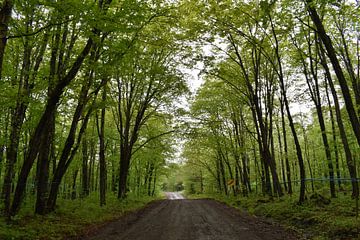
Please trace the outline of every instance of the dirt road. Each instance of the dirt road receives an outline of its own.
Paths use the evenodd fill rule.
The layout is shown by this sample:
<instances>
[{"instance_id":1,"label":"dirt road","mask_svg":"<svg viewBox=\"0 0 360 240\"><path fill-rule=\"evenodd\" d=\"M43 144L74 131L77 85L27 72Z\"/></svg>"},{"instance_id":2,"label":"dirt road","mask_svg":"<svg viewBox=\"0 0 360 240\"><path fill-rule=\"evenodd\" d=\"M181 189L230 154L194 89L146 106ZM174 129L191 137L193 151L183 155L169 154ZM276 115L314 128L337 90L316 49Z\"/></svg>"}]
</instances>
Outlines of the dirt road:
<instances>
[{"instance_id":1,"label":"dirt road","mask_svg":"<svg viewBox=\"0 0 360 240\"><path fill-rule=\"evenodd\" d=\"M167 198L167 199L174 200L179 199L177 200L183 199L184 199L184 198L181 193L177 192L165 192L165 194Z\"/></svg>"},{"instance_id":2,"label":"dirt road","mask_svg":"<svg viewBox=\"0 0 360 240\"><path fill-rule=\"evenodd\" d=\"M86 238L88 240L101 240L105 239L122 240L236 240L240 239L249 240L274 240L281 239L285 240L300 239L293 233L285 230L281 227L270 223L264 220L250 216L246 214L242 214L237 210L215 201L206 199L198 200L184 200L165 200L150 204L148 207L136 213L131 214L115 222L113 222L100 229L96 235Z\"/></svg>"}]
</instances>

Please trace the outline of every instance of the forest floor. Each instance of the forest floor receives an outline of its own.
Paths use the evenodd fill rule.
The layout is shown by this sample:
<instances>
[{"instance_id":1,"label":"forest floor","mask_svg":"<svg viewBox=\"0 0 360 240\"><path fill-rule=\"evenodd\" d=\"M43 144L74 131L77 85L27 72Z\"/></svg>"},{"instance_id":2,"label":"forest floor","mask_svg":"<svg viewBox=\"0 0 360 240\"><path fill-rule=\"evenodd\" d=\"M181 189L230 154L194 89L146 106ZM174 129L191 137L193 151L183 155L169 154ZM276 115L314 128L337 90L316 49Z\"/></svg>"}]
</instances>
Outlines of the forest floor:
<instances>
[{"instance_id":1,"label":"forest floor","mask_svg":"<svg viewBox=\"0 0 360 240\"><path fill-rule=\"evenodd\" d=\"M329 198L325 191L320 191L317 193L309 193L305 202L301 205L298 204L298 196L295 194L291 196L284 196L281 198L272 198L261 196L254 194L247 197L239 196L227 196L214 194L208 195L201 194L199 195L188 195L187 198L200 199L206 197L219 201L235 208L241 212L245 212L251 215L265 218L269 221L273 221L278 223L287 228L292 229L304 238L314 240L343 240L360 239L360 217L356 217L357 213L355 201L349 195L340 193L336 198Z\"/></svg>"},{"instance_id":2,"label":"forest floor","mask_svg":"<svg viewBox=\"0 0 360 240\"><path fill-rule=\"evenodd\" d=\"M253 240L302 239L293 231L285 228L275 223L270 222L264 218L255 217L219 202L214 200L206 199L195 199L191 200L185 199L173 199L154 202L147 207L139 211L130 214L101 228L92 236L85 237L86 240L100 240L104 239L115 240L129 239L134 240L204 240L225 240L246 239ZM167 196L173 197L175 195L167 193Z\"/></svg>"},{"instance_id":3,"label":"forest floor","mask_svg":"<svg viewBox=\"0 0 360 240\"><path fill-rule=\"evenodd\" d=\"M49 214L44 216L34 214L33 205L34 199L28 199L26 205L24 205L21 212L13 220L10 224L7 224L4 218L0 218L0 240L43 240L78 239L84 236L106 224L122 217L132 212L139 210L163 197L164 196L150 197L143 197L131 196L120 202L114 194L108 194L106 206L99 207L99 196L95 194L83 199L78 199L74 200L66 199L58 199L58 206L55 212Z\"/></svg>"}]
</instances>

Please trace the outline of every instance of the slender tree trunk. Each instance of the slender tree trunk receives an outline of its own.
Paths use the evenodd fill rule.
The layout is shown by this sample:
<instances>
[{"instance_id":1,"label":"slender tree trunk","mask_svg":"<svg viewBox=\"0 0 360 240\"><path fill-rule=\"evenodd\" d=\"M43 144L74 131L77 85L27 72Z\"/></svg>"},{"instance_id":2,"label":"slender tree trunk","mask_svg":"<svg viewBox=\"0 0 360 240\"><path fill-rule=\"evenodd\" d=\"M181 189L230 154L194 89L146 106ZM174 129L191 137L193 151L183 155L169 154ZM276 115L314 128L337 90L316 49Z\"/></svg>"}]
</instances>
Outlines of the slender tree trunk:
<instances>
[{"instance_id":1,"label":"slender tree trunk","mask_svg":"<svg viewBox=\"0 0 360 240\"><path fill-rule=\"evenodd\" d=\"M55 208L60 184L63 178L78 149L80 145L82 136L86 129L92 110L91 106L84 118L83 122L78 134L77 139L75 146L73 146L72 140L67 139L63 150L60 157L59 163L56 170L55 174L52 179L51 186L47 203L47 210L50 212L54 210ZM71 131L69 134L70 139L72 134Z\"/></svg>"},{"instance_id":2,"label":"slender tree trunk","mask_svg":"<svg viewBox=\"0 0 360 240\"><path fill-rule=\"evenodd\" d=\"M149 176L148 181L147 192L148 196L151 196L152 187L152 183L154 171L154 165L155 164L151 163L149 168L149 172L148 174Z\"/></svg>"},{"instance_id":3,"label":"slender tree trunk","mask_svg":"<svg viewBox=\"0 0 360 240\"><path fill-rule=\"evenodd\" d=\"M8 25L11 18L13 6L13 1L11 0L4 0L1 7L0 14L0 80L2 79L3 65L4 58L8 35Z\"/></svg>"},{"instance_id":4,"label":"slender tree trunk","mask_svg":"<svg viewBox=\"0 0 360 240\"><path fill-rule=\"evenodd\" d=\"M96 153L94 140L93 142L91 139L90 144L90 155L89 172L89 177L88 181L89 185L89 189L91 192L95 191L95 173L96 175L95 167L95 163Z\"/></svg>"},{"instance_id":5,"label":"slender tree trunk","mask_svg":"<svg viewBox=\"0 0 360 240\"><path fill-rule=\"evenodd\" d=\"M81 143L82 137L87 127L88 122L91 114L93 110L95 101L99 91L106 81L103 80L99 87L98 87L92 92L94 99L88 110L86 114L84 114L85 105L86 106L90 99L89 91L93 81L93 77L94 71L90 69L87 77L85 82L84 82L79 95L78 103L75 110L69 132L60 156L52 181L49 196L47 203L47 210L50 212L55 209L56 202L59 189L60 183L75 155ZM91 61L93 64L97 61L99 56L94 49L91 56ZM78 125L80 121L81 116L83 116L83 120L79 132L76 138L76 133L78 129Z\"/></svg>"},{"instance_id":6,"label":"slender tree trunk","mask_svg":"<svg viewBox=\"0 0 360 240\"><path fill-rule=\"evenodd\" d=\"M153 187L151 195L152 196L156 195L155 194L157 179L157 168L155 168L154 173Z\"/></svg>"},{"instance_id":7,"label":"slender tree trunk","mask_svg":"<svg viewBox=\"0 0 360 240\"><path fill-rule=\"evenodd\" d=\"M228 190L227 186L225 170L223 162L222 156L219 149L218 148L218 153L217 160L219 163L220 176L222 177L220 177L223 187L223 188L225 195L228 195Z\"/></svg>"},{"instance_id":8,"label":"slender tree trunk","mask_svg":"<svg viewBox=\"0 0 360 240\"><path fill-rule=\"evenodd\" d=\"M284 185L285 192L286 191L288 191L287 186L285 171L285 167L283 155L283 150L281 137L279 123L278 125L278 121L277 120L276 125L278 138L279 148L279 156L281 163L281 168L282 178Z\"/></svg>"},{"instance_id":9,"label":"slender tree trunk","mask_svg":"<svg viewBox=\"0 0 360 240\"><path fill-rule=\"evenodd\" d=\"M13 183L14 173L14 167L17 161L17 153L21 135L21 131L23 123L25 118L25 114L28 106L28 101L24 100L30 96L31 89L29 81L31 64L30 62L31 52L31 48L29 44L29 39L25 37L24 50L24 59L23 59L21 71L19 79L17 96L16 105L11 114L11 120L10 137L6 152L6 166L4 182L3 186L2 193L4 200L4 211L6 216L10 216L11 192ZM29 27L27 24L27 30Z\"/></svg>"},{"instance_id":10,"label":"slender tree trunk","mask_svg":"<svg viewBox=\"0 0 360 240\"><path fill-rule=\"evenodd\" d=\"M306 133L305 128L306 127L302 126L302 129L304 141L305 155L309 170L310 178L311 178L311 182L312 192L316 191L315 190L314 185L314 181L313 179L314 177L311 165L310 158L309 146L308 139Z\"/></svg>"},{"instance_id":11,"label":"slender tree trunk","mask_svg":"<svg viewBox=\"0 0 360 240\"><path fill-rule=\"evenodd\" d=\"M215 158L216 166L216 177L218 188L219 193L222 193L221 175L220 166L218 159L218 157Z\"/></svg>"},{"instance_id":12,"label":"slender tree trunk","mask_svg":"<svg viewBox=\"0 0 360 240\"><path fill-rule=\"evenodd\" d=\"M50 117L48 124L43 128L47 128L42 136L40 150L38 157L37 172L37 197L35 205L35 213L43 215L45 214L47 209L46 204L48 192L49 169L51 158L51 151L52 151L55 134L55 125L56 111L55 109ZM56 65L55 67L57 53L58 49L58 45L59 31L57 31L54 37L55 39L52 48L50 62L50 70L48 82L48 97L52 96L51 95L52 89L56 82L54 77L56 72Z\"/></svg>"},{"instance_id":13,"label":"slender tree trunk","mask_svg":"<svg viewBox=\"0 0 360 240\"><path fill-rule=\"evenodd\" d=\"M297 156L299 164L300 178L301 185L300 186L299 204L302 204L305 200L305 178L306 180L305 168L302 153L300 144L295 127L292 116L291 115L289 104L287 99L286 92L283 80L280 81L280 82L282 94L283 94L285 107L286 109L290 127L293 136L296 149Z\"/></svg>"},{"instance_id":14,"label":"slender tree trunk","mask_svg":"<svg viewBox=\"0 0 360 240\"><path fill-rule=\"evenodd\" d=\"M318 106L317 109L318 115L318 119L320 126L322 138L325 149L328 166L330 179L330 189L331 197L336 197L335 189L334 174L334 170L331 158L330 146L329 145L326 133L325 124L325 123L322 112L321 106Z\"/></svg>"},{"instance_id":15,"label":"slender tree trunk","mask_svg":"<svg viewBox=\"0 0 360 240\"><path fill-rule=\"evenodd\" d=\"M82 197L85 197L89 195L89 173L88 160L89 156L88 151L87 140L85 136L82 142Z\"/></svg>"},{"instance_id":16,"label":"slender tree trunk","mask_svg":"<svg viewBox=\"0 0 360 240\"><path fill-rule=\"evenodd\" d=\"M30 139L29 144L29 149L21 169L18 179L10 214L13 216L17 214L23 199L26 186L27 179L34 162L40 150L39 146L40 146L42 136L45 132L44 126L48 124L54 112L62 94L65 88L75 77L83 62L85 58L89 53L92 46L92 39L90 38L87 43L83 50L75 61L72 67L68 73L55 87L50 98L48 99L47 104L43 113L37 125L35 130Z\"/></svg>"},{"instance_id":17,"label":"slender tree trunk","mask_svg":"<svg viewBox=\"0 0 360 240\"><path fill-rule=\"evenodd\" d=\"M100 147L99 148L99 155L100 175L100 184L99 182L100 190L100 206L102 206L106 204L106 191L107 173L106 169L105 148L105 114L106 110L104 106L101 110L100 125L99 127L99 122L97 118L97 121L98 131ZM102 94L102 98L103 104L105 104L106 98L106 86L104 86Z\"/></svg>"},{"instance_id":18,"label":"slender tree trunk","mask_svg":"<svg viewBox=\"0 0 360 240\"><path fill-rule=\"evenodd\" d=\"M347 164L350 176L352 180L352 196L357 199L359 198L359 188L357 180L357 172L354 159L353 158L348 141L346 133L341 114L340 106L339 101L335 87L333 83L329 67L328 67L325 56L324 51L325 50L320 47L320 51L321 63L324 68L326 80L327 80L332 94L335 106L336 119L337 121L341 139L343 144Z\"/></svg>"},{"instance_id":19,"label":"slender tree trunk","mask_svg":"<svg viewBox=\"0 0 360 240\"><path fill-rule=\"evenodd\" d=\"M271 131L271 126L269 127L268 122L264 120L263 113L261 106L261 101L259 91L260 68L261 58L261 51L257 50L256 45L252 50L252 60L254 72L254 79L250 81L250 77L248 71L243 62L243 60L232 34L228 34L228 39L234 50L238 61L235 61L239 66L245 78L245 82L247 89L249 93L250 106L252 113L253 119L256 129L258 136L259 149L260 151L262 160L264 164L265 175L266 193L272 195L271 183L270 176L271 171L272 180L276 190L276 194L279 196L283 196L282 188L279 182L278 174L277 174L275 161L270 151L269 147L268 138ZM267 96L266 102L271 105L271 100L267 100L273 98L268 95L274 93L270 91L267 91ZM255 82L255 88L253 87L252 82ZM271 106L267 107L271 108ZM269 112L271 113L271 109Z\"/></svg>"},{"instance_id":20,"label":"slender tree trunk","mask_svg":"<svg viewBox=\"0 0 360 240\"><path fill-rule=\"evenodd\" d=\"M79 169L76 169L73 174L73 181L72 186L71 199L74 200L76 199L77 195L76 187L78 172L79 174Z\"/></svg>"},{"instance_id":21,"label":"slender tree trunk","mask_svg":"<svg viewBox=\"0 0 360 240\"><path fill-rule=\"evenodd\" d=\"M304 69L304 73L310 93L312 99L314 103L316 109L317 117L321 132L322 140L325 152L328 168L330 179L329 181L331 197L336 197L335 188L334 175L334 171L331 154L327 136L326 131L325 122L323 114L322 107L320 91L318 76L317 65L317 59L318 51L315 52L315 57L313 56L312 49L312 45L310 41L310 36L309 36L308 40L307 38L309 53L310 70L312 77L311 79L308 75L307 65L305 59L302 58L303 65ZM316 43L315 47L317 48L318 46ZM309 34L310 35L310 31Z\"/></svg>"},{"instance_id":22,"label":"slender tree trunk","mask_svg":"<svg viewBox=\"0 0 360 240\"><path fill-rule=\"evenodd\" d=\"M116 177L117 179L116 172L115 163L114 159L110 160L112 161L111 163L112 167L111 182L111 189L113 193L116 193Z\"/></svg>"},{"instance_id":23,"label":"slender tree trunk","mask_svg":"<svg viewBox=\"0 0 360 240\"><path fill-rule=\"evenodd\" d=\"M293 193L292 188L291 170L289 160L288 154L287 135L285 119L284 107L284 103L282 99L281 101L281 115L282 129L283 135L284 151L285 159L286 173L288 188L288 194L290 195ZM282 96L281 99L283 98Z\"/></svg>"},{"instance_id":24,"label":"slender tree trunk","mask_svg":"<svg viewBox=\"0 0 360 240\"><path fill-rule=\"evenodd\" d=\"M346 68L351 80L353 92L354 94L357 110L358 116L360 113L360 79L356 76L352 62L350 57L349 50L347 42L345 38L345 31L337 22L338 27L341 37L343 49L341 52L342 57L343 57ZM357 46L359 43L359 39L357 39Z\"/></svg>"},{"instance_id":25,"label":"slender tree trunk","mask_svg":"<svg viewBox=\"0 0 360 240\"><path fill-rule=\"evenodd\" d=\"M333 46L332 42L330 38L327 34L323 24L316 10L314 0L306 0L306 6L310 16L313 22L316 27L318 34L325 47L328 56L338 79L342 92L345 104L349 117L351 124L359 146L360 146L360 124L359 119L355 110L355 109L347 82L344 74L338 59L336 55L336 51Z\"/></svg>"},{"instance_id":26,"label":"slender tree trunk","mask_svg":"<svg viewBox=\"0 0 360 240\"><path fill-rule=\"evenodd\" d=\"M333 140L335 157L336 170L338 181L337 180L338 184L340 190L341 188L341 181L340 179L341 177L339 163L339 155L337 139L335 127L335 123L334 116L331 104L329 93L328 84L326 80L325 79L326 96L327 98L330 115L330 116L332 131Z\"/></svg>"},{"instance_id":27,"label":"slender tree trunk","mask_svg":"<svg viewBox=\"0 0 360 240\"><path fill-rule=\"evenodd\" d=\"M280 88L281 93L285 107L288 118L291 131L293 136L296 149L297 156L299 164L300 175L300 179L301 183L300 187L299 204L302 204L305 200L305 179L306 177L304 164L301 147L298 138L293 119L291 114L287 96L283 73L282 64L279 48L279 44L278 40L272 20L271 19L271 24L273 36L275 40L276 45L275 48L276 57L279 68L278 73Z\"/></svg>"}]
</instances>

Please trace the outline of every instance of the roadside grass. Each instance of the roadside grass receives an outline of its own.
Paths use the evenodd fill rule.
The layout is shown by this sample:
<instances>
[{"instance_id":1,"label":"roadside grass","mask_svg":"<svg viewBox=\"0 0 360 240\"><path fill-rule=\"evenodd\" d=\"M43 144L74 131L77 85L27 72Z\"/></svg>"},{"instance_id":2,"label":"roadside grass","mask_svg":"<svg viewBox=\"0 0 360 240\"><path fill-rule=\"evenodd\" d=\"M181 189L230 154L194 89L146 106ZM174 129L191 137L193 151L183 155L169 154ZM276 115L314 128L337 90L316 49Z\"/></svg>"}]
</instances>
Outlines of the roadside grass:
<instances>
[{"instance_id":1,"label":"roadside grass","mask_svg":"<svg viewBox=\"0 0 360 240\"><path fill-rule=\"evenodd\" d=\"M100 207L98 195L93 195L83 199L70 200L60 199L57 201L59 206L54 213L43 216L34 214L33 209L26 206L35 206L28 201L19 215L14 217L11 224L7 224L4 218L0 218L0 239L13 240L19 239L26 240L43 240L47 239L51 240L58 239L77 239L95 230L104 223L114 220L122 216L128 212L134 211L145 206L151 201L162 198L161 196L153 197L149 197L145 196L139 197L129 195L126 199L120 201L113 194L108 194L106 206Z\"/></svg>"},{"instance_id":2,"label":"roadside grass","mask_svg":"<svg viewBox=\"0 0 360 240\"><path fill-rule=\"evenodd\" d=\"M286 196L279 198L272 198L255 195L251 195L247 197L239 196L227 196L215 194L207 194L191 195L187 194L187 198L211 198L246 212L252 215L261 216L272 219L284 226L300 233L306 239L322 240L325 239L360 239L360 217L356 217L355 201L349 195L339 194L337 198L330 199L321 194L316 193L314 194L308 194L308 198L304 204L298 206L298 195Z\"/></svg>"}]
</instances>

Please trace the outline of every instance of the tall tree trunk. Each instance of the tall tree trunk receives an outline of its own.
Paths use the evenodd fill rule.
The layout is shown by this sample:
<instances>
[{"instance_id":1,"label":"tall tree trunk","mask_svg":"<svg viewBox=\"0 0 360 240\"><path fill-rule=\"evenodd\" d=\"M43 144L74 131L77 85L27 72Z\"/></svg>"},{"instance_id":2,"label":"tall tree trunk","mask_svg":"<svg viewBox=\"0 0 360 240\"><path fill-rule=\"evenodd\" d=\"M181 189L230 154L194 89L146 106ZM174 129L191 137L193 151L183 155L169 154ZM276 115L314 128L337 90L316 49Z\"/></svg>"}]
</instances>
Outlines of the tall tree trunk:
<instances>
[{"instance_id":1,"label":"tall tree trunk","mask_svg":"<svg viewBox=\"0 0 360 240\"><path fill-rule=\"evenodd\" d=\"M311 184L312 192L316 191L315 190L314 185L314 177L312 168L310 160L310 156L309 147L308 139L306 134L305 127L301 125L303 134L304 141L304 145L305 155L309 170L309 172L311 180Z\"/></svg>"},{"instance_id":2,"label":"tall tree trunk","mask_svg":"<svg viewBox=\"0 0 360 240\"><path fill-rule=\"evenodd\" d=\"M82 142L82 197L85 197L89 195L89 175L88 158L89 158L87 142L86 136L85 136Z\"/></svg>"},{"instance_id":3,"label":"tall tree trunk","mask_svg":"<svg viewBox=\"0 0 360 240\"><path fill-rule=\"evenodd\" d=\"M121 199L126 198L127 192L127 181L129 169L131 154L131 153L128 147L126 146L121 146L120 153L120 166L119 179L118 198Z\"/></svg>"},{"instance_id":4,"label":"tall tree trunk","mask_svg":"<svg viewBox=\"0 0 360 240\"><path fill-rule=\"evenodd\" d=\"M331 123L332 131L333 143L334 147L335 159L337 179L339 189L341 189L341 181L340 179L341 177L339 163L339 155L337 139L335 127L335 123L334 116L332 108L329 94L328 83L326 79L325 80L325 85L326 95L328 103L329 110Z\"/></svg>"},{"instance_id":5,"label":"tall tree trunk","mask_svg":"<svg viewBox=\"0 0 360 240\"><path fill-rule=\"evenodd\" d=\"M315 4L313 0L306 0L306 6L310 16L313 22L316 27L318 34L325 47L328 56L338 79L343 96L348 115L355 135L359 146L360 146L360 122L353 104L352 99L348 85L344 74L338 59L336 55L336 51L333 46L332 42L330 38L327 34L323 24L319 16L315 7Z\"/></svg>"},{"instance_id":6,"label":"tall tree trunk","mask_svg":"<svg viewBox=\"0 0 360 240\"><path fill-rule=\"evenodd\" d=\"M95 167L95 163L96 153L95 144L93 140L90 140L90 155L89 172L88 180L89 186L89 191L91 192L95 191L95 173L96 175Z\"/></svg>"},{"instance_id":7,"label":"tall tree trunk","mask_svg":"<svg viewBox=\"0 0 360 240\"><path fill-rule=\"evenodd\" d=\"M27 179L34 162L40 150L41 139L45 132L44 126L45 126L51 121L51 117L54 113L55 109L66 86L74 79L82 64L85 58L88 54L92 46L93 42L91 38L89 38L88 42L80 54L75 61L72 67L69 71L67 75L57 83L52 92L51 96L48 100L44 111L30 139L29 144L29 148L18 178L17 184L13 201L10 214L13 216L17 214L23 199L26 186Z\"/></svg>"},{"instance_id":8,"label":"tall tree trunk","mask_svg":"<svg viewBox=\"0 0 360 240\"><path fill-rule=\"evenodd\" d=\"M55 208L60 183L67 170L73 159L77 151L80 146L83 134L86 130L89 120L95 105L96 99L101 87L105 86L106 82L104 79L102 82L92 93L93 100L88 109L86 114L83 113L86 105L89 102L90 98L88 94L92 81L92 74L91 72L87 83L84 84L81 91L78 104L74 113L70 129L63 149L54 175L51 183L51 187L47 205L49 211L53 211ZM76 138L75 136L78 128L78 124L82 115L83 117L82 123L79 131Z\"/></svg>"},{"instance_id":9,"label":"tall tree trunk","mask_svg":"<svg viewBox=\"0 0 360 240\"><path fill-rule=\"evenodd\" d=\"M357 110L358 116L360 113L360 80L358 76L356 76L352 62L350 57L349 50L347 42L345 38L345 30L338 22L337 24L340 34L342 42L343 50L341 50L341 54L344 60L344 61L346 68L351 80L353 92L354 94ZM359 43L359 39L357 39L357 46ZM359 67L358 70L359 72Z\"/></svg>"},{"instance_id":10,"label":"tall tree trunk","mask_svg":"<svg viewBox=\"0 0 360 240\"><path fill-rule=\"evenodd\" d=\"M296 149L297 156L299 164L300 178L301 185L300 186L299 204L302 204L305 200L305 177L306 179L305 168L302 153L300 144L295 127L292 116L291 115L289 104L287 98L285 87L285 85L283 81L283 79L280 80L281 91L283 95L284 102L287 113L288 118L291 131L293 136Z\"/></svg>"},{"instance_id":11,"label":"tall tree trunk","mask_svg":"<svg viewBox=\"0 0 360 240\"><path fill-rule=\"evenodd\" d=\"M101 110L100 123L100 127L99 125L99 121L97 116L97 124L99 139L99 155L100 175L100 184L99 182L100 190L100 206L102 206L106 204L106 191L107 173L106 169L105 148L105 116L106 108L105 110L106 92L106 86L104 86L102 94L102 101L104 105L104 106Z\"/></svg>"},{"instance_id":12,"label":"tall tree trunk","mask_svg":"<svg viewBox=\"0 0 360 240\"><path fill-rule=\"evenodd\" d=\"M156 167L154 171L154 175L153 180L154 178L153 183L153 187L151 195L152 196L156 195L155 194L157 179L157 169Z\"/></svg>"},{"instance_id":13,"label":"tall tree trunk","mask_svg":"<svg viewBox=\"0 0 360 240\"><path fill-rule=\"evenodd\" d=\"M317 108L318 115L318 119L320 126L322 138L325 149L328 166L330 179L330 189L331 197L336 197L335 188L334 175L334 171L333 164L331 158L330 146L329 145L326 133L325 124L325 123L322 112L322 110L320 104Z\"/></svg>"},{"instance_id":14,"label":"tall tree trunk","mask_svg":"<svg viewBox=\"0 0 360 240\"><path fill-rule=\"evenodd\" d=\"M217 155L215 158L216 168L216 179L219 193L222 193L221 175L220 166L220 164L218 160L218 159Z\"/></svg>"},{"instance_id":15,"label":"tall tree trunk","mask_svg":"<svg viewBox=\"0 0 360 240\"><path fill-rule=\"evenodd\" d=\"M152 187L152 183L154 171L155 168L154 163L150 163L148 175L149 175L148 180L147 192L148 196L151 196Z\"/></svg>"},{"instance_id":16,"label":"tall tree trunk","mask_svg":"<svg viewBox=\"0 0 360 240\"><path fill-rule=\"evenodd\" d=\"M278 135L279 151L279 156L281 163L281 168L282 178L284 185L285 192L286 191L288 191L287 186L285 171L285 167L283 155L283 150L281 137L279 123L278 125L278 120L276 123L277 135Z\"/></svg>"},{"instance_id":17,"label":"tall tree trunk","mask_svg":"<svg viewBox=\"0 0 360 240\"><path fill-rule=\"evenodd\" d=\"M123 83L117 78L118 96L118 119L117 126L120 137L120 164L119 181L118 198L125 198L127 194L127 188L129 169L133 148L138 139L139 133L141 128L149 116L145 116L146 111L150 107L150 103L155 93L153 87L154 79L151 77L149 84L145 88L146 90L140 98L136 98L136 89L136 83L132 82ZM126 104L124 104L125 98L123 90L124 85L126 87L128 92L124 93L129 95L131 97L126 100ZM138 106L136 106L135 101L139 101ZM123 103L125 107L123 110ZM134 81L133 77L132 81Z\"/></svg>"},{"instance_id":18,"label":"tall tree trunk","mask_svg":"<svg viewBox=\"0 0 360 240\"><path fill-rule=\"evenodd\" d=\"M84 118L80 129L77 138L75 146L74 143L74 133L70 131L64 147L62 151L56 171L51 182L51 186L47 203L47 209L49 213L55 209L59 188L61 182L79 147L80 145L82 136L86 129L92 110L92 106L91 106ZM95 96L96 99L96 93Z\"/></svg>"},{"instance_id":19,"label":"tall tree trunk","mask_svg":"<svg viewBox=\"0 0 360 240\"><path fill-rule=\"evenodd\" d=\"M11 18L13 6L13 1L11 0L4 0L1 7L0 14L0 80L2 79L3 65L4 55L8 37L8 25Z\"/></svg>"},{"instance_id":20,"label":"tall tree trunk","mask_svg":"<svg viewBox=\"0 0 360 240\"><path fill-rule=\"evenodd\" d=\"M46 133L43 127L47 125L51 120L51 117L54 113L62 95L65 89L72 81L75 78L81 67L83 62L90 52L94 45L93 36L90 36L87 40L85 46L76 58L69 70L66 74L59 73L59 80L54 87L47 101L45 108L35 129L29 141L29 149L23 163L18 179L14 197L10 212L10 215L15 216L18 212L23 199L28 176L36 158L41 148L39 148L42 136ZM99 9L104 13L106 12L112 0L103 0L98 3ZM100 30L96 28L92 29L92 34L96 36L100 36ZM51 200L52 204L51 208L55 207L56 198ZM58 190L60 183L55 186ZM55 172L55 176L59 177L59 175ZM49 199L50 201L51 191L50 193ZM57 191L55 195L57 196Z\"/></svg>"},{"instance_id":21,"label":"tall tree trunk","mask_svg":"<svg viewBox=\"0 0 360 240\"><path fill-rule=\"evenodd\" d=\"M223 188L225 195L228 195L228 191L226 177L224 165L222 156L218 148L218 155L217 157L218 159L220 172L221 180L223 187Z\"/></svg>"},{"instance_id":22,"label":"tall tree trunk","mask_svg":"<svg viewBox=\"0 0 360 240\"><path fill-rule=\"evenodd\" d=\"M116 193L116 185L117 187L116 182L117 177L116 174L116 170L115 161L112 157L111 162L111 169L112 167L111 172L112 170L111 177L111 191L114 193ZM112 146L112 154L115 155L116 148L116 144L115 143L113 148Z\"/></svg>"},{"instance_id":23,"label":"tall tree trunk","mask_svg":"<svg viewBox=\"0 0 360 240\"><path fill-rule=\"evenodd\" d=\"M26 100L30 95L31 89L29 81L31 62L30 64L31 56L31 47L29 44L29 39L25 37L24 50L24 55L18 86L18 91L17 96L16 105L11 114L11 120L10 137L7 148L6 153L6 166L4 182L3 186L2 193L4 200L4 209L5 215L10 216L11 191L13 183L14 173L14 167L17 161L17 153L21 135L21 131L22 127L25 117L26 110L28 106L28 101ZM29 29L30 25L27 25L27 29ZM30 22L27 24L31 24Z\"/></svg>"},{"instance_id":24,"label":"tall tree trunk","mask_svg":"<svg viewBox=\"0 0 360 240\"><path fill-rule=\"evenodd\" d=\"M324 50L320 44L320 51L321 63L324 68L326 80L327 80L333 97L335 108L336 118L338 125L339 130L341 139L343 144L344 152L345 152L346 160L350 176L352 180L352 196L357 199L359 198L359 188L357 180L357 172L354 159L353 158L352 154L348 141L346 133L341 114L340 105L336 90L331 76L330 70L327 64L325 56Z\"/></svg>"},{"instance_id":25,"label":"tall tree trunk","mask_svg":"<svg viewBox=\"0 0 360 240\"><path fill-rule=\"evenodd\" d=\"M296 152L299 164L300 178L301 183L300 187L299 204L302 204L305 200L305 180L306 176L304 163L302 153L301 147L297 134L291 113L287 96L283 73L281 57L279 49L279 44L277 36L275 30L274 25L272 20L271 19L271 24L273 36L274 37L276 46L275 47L276 59L279 67L278 74L280 85L280 89L283 100L288 118L291 131L293 136L296 149Z\"/></svg>"},{"instance_id":26,"label":"tall tree trunk","mask_svg":"<svg viewBox=\"0 0 360 240\"><path fill-rule=\"evenodd\" d=\"M35 213L42 215L46 213L46 203L48 195L49 168L51 159L51 152L53 147L53 143L55 135L55 126L56 110L54 110L51 115L48 124L43 128L47 128L42 136L40 150L38 157L37 172L37 197L35 205ZM60 34L60 28L59 26L54 36L54 40L51 53L50 64L50 69L48 83L48 88L47 97L51 97L52 89L56 82L55 76L56 70L56 60L58 49Z\"/></svg>"},{"instance_id":27,"label":"tall tree trunk","mask_svg":"<svg viewBox=\"0 0 360 240\"><path fill-rule=\"evenodd\" d=\"M325 152L328 168L330 179L329 181L331 197L336 197L335 188L334 175L334 171L330 149L326 132L325 122L323 114L322 107L320 91L317 67L317 59L318 51L314 52L315 56L313 56L312 50L311 35L310 31L307 38L308 52L308 56L310 64L310 71L312 78L310 77L308 73L306 60L302 57L303 53L300 53L304 69L304 73L309 90L312 99L314 103L316 109L317 117L321 132L322 140ZM318 46L316 43L315 47L317 48Z\"/></svg>"},{"instance_id":28,"label":"tall tree trunk","mask_svg":"<svg viewBox=\"0 0 360 240\"><path fill-rule=\"evenodd\" d=\"M51 146L53 142L55 131L55 114L52 120L47 127L46 125L48 134L43 135L43 138L41 142L41 151L38 156L37 173L37 197L35 207L35 213L42 215L46 213L46 204L48 192L49 168L50 160Z\"/></svg>"},{"instance_id":29,"label":"tall tree trunk","mask_svg":"<svg viewBox=\"0 0 360 240\"><path fill-rule=\"evenodd\" d=\"M258 50L256 46L252 49L252 58L254 79L252 81L248 72L248 70L243 63L243 59L241 55L238 47L231 33L228 34L228 39L234 50L236 55L237 61L235 60L236 64L240 67L240 69L244 76L247 89L249 96L248 96L252 113L253 119L256 129L258 137L259 148L261 155L262 160L264 164L266 193L272 196L272 190L271 186L270 171L273 183L275 187L276 193L279 197L283 195L282 188L279 182L275 161L270 151L269 140L269 136L272 130L270 125L266 118L268 117L263 117L263 112L261 106L262 103L259 91L260 69L261 57L262 53ZM272 104L271 100L274 97L268 96L269 95L274 93L271 91L267 91L267 97L268 98L264 101L270 105ZM256 83L254 88L252 84L252 82ZM271 115L271 110L270 108L268 113ZM267 107L271 108L271 106Z\"/></svg>"},{"instance_id":30,"label":"tall tree trunk","mask_svg":"<svg viewBox=\"0 0 360 240\"><path fill-rule=\"evenodd\" d=\"M286 173L288 188L288 194L290 195L293 193L292 188L291 170L289 161L288 150L287 139L287 135L285 119L284 106L284 102L282 99L284 97L281 97L281 116L282 130L283 135L284 151L285 159Z\"/></svg>"}]
</instances>

